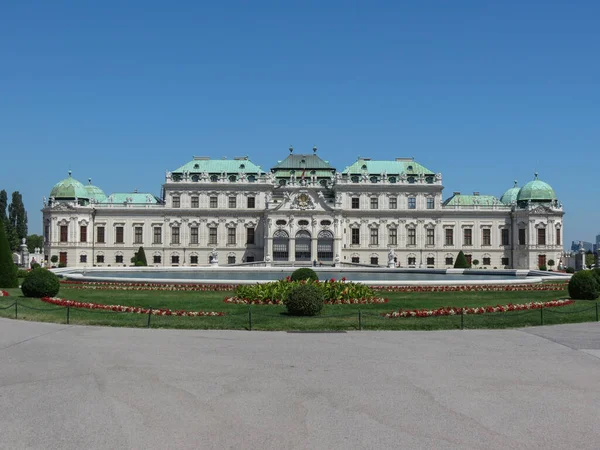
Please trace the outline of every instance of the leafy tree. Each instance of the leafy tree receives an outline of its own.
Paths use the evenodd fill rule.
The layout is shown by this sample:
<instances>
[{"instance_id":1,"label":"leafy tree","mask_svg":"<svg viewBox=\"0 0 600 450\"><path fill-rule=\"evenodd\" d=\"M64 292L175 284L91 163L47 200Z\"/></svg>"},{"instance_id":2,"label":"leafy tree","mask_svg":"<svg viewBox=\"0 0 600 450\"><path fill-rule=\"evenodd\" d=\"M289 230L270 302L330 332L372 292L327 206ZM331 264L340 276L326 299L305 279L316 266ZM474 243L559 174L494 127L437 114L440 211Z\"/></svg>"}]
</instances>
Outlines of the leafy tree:
<instances>
[{"instance_id":1,"label":"leafy tree","mask_svg":"<svg viewBox=\"0 0 600 450\"><path fill-rule=\"evenodd\" d=\"M465 269L471 268L470 267L470 266L462 250L461 250L457 256L454 266L454 268Z\"/></svg>"},{"instance_id":2,"label":"leafy tree","mask_svg":"<svg viewBox=\"0 0 600 450\"><path fill-rule=\"evenodd\" d=\"M17 191L12 193L12 201L8 208L9 213L8 218L9 226L7 230L9 237L9 244L12 250L14 251L18 250L22 239L27 237L27 233L28 229L27 224L27 214L24 207L21 194Z\"/></svg>"},{"instance_id":3,"label":"leafy tree","mask_svg":"<svg viewBox=\"0 0 600 450\"><path fill-rule=\"evenodd\" d=\"M43 247L43 236L35 234L34 234L27 236L27 244L29 252L33 253L36 247L42 249Z\"/></svg>"},{"instance_id":4,"label":"leafy tree","mask_svg":"<svg viewBox=\"0 0 600 450\"><path fill-rule=\"evenodd\" d=\"M590 268L594 266L595 260L594 254L591 252L587 252L585 255L585 264L587 268Z\"/></svg>"},{"instance_id":5,"label":"leafy tree","mask_svg":"<svg viewBox=\"0 0 600 450\"><path fill-rule=\"evenodd\" d=\"M550 267L551 272L554 269L552 269L555 264L555 261L553 259L549 259L547 262L547 266Z\"/></svg>"},{"instance_id":6,"label":"leafy tree","mask_svg":"<svg viewBox=\"0 0 600 450\"><path fill-rule=\"evenodd\" d=\"M0 193L0 222L6 223L5 222L7 221L7 217L6 212L8 204L7 193L5 190L1 190Z\"/></svg>"},{"instance_id":7,"label":"leafy tree","mask_svg":"<svg viewBox=\"0 0 600 450\"><path fill-rule=\"evenodd\" d=\"M0 287L7 288L11 288L18 287L17 268L13 261L11 252L6 234L6 230L4 224L0 224Z\"/></svg>"}]
</instances>

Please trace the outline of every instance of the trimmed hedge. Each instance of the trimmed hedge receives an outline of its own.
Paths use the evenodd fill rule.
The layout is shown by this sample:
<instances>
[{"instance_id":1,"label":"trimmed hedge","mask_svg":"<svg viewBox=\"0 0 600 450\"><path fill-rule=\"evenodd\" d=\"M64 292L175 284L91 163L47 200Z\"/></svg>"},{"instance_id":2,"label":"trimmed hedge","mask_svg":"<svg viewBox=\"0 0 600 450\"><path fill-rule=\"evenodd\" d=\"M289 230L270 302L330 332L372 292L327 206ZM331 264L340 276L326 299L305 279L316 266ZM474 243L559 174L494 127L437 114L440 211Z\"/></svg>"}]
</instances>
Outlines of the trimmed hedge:
<instances>
[{"instance_id":1,"label":"trimmed hedge","mask_svg":"<svg viewBox=\"0 0 600 450\"><path fill-rule=\"evenodd\" d=\"M600 285L597 276L591 271L583 270L585 271L580 271L574 274L569 282L568 289L569 295L572 299L581 300L593 300L599 297L600 291Z\"/></svg>"},{"instance_id":2,"label":"trimmed hedge","mask_svg":"<svg viewBox=\"0 0 600 450\"><path fill-rule=\"evenodd\" d=\"M58 278L55 274L48 270L43 268L36 268L31 271L24 280L21 287L22 292L25 297L39 298L44 297L53 297L58 294L60 287L60 283Z\"/></svg>"},{"instance_id":3,"label":"trimmed hedge","mask_svg":"<svg viewBox=\"0 0 600 450\"><path fill-rule=\"evenodd\" d=\"M291 280L294 281L298 281L307 280L316 281L318 280L318 276L315 271L309 268L300 268L296 270L291 274Z\"/></svg>"},{"instance_id":4,"label":"trimmed hedge","mask_svg":"<svg viewBox=\"0 0 600 450\"><path fill-rule=\"evenodd\" d=\"M454 268L463 269L467 269L471 267L466 258L462 250L461 250L457 256L454 266Z\"/></svg>"},{"instance_id":5,"label":"trimmed hedge","mask_svg":"<svg viewBox=\"0 0 600 450\"><path fill-rule=\"evenodd\" d=\"M322 310L324 303L324 292L313 284L303 284L293 288L288 294L287 298L285 300L285 305L289 314L297 316L311 316L318 315Z\"/></svg>"}]
</instances>

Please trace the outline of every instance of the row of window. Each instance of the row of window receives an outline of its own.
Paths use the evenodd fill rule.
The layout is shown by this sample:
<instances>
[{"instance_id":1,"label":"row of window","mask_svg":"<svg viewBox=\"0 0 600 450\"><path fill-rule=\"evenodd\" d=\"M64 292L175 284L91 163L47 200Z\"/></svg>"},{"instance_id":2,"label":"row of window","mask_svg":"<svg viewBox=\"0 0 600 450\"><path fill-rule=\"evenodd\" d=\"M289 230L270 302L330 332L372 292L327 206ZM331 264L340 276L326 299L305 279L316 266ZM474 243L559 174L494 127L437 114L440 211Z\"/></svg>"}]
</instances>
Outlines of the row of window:
<instances>
[{"instance_id":1,"label":"row of window","mask_svg":"<svg viewBox=\"0 0 600 450\"><path fill-rule=\"evenodd\" d=\"M234 209L238 207L237 197L233 196L228 196L228 208ZM256 208L256 197L247 197L246 204L246 208L252 209ZM172 196L172 208L181 208L181 196ZM209 196L209 208L218 208L218 196ZM191 208L199 208L199 196L191 196Z\"/></svg>"},{"instance_id":2,"label":"row of window","mask_svg":"<svg viewBox=\"0 0 600 450\"><path fill-rule=\"evenodd\" d=\"M388 205L389 209L398 209L398 202L396 197L390 197L388 201ZM360 209L360 197L351 197L351 209ZM379 197L370 197L370 209L379 209ZM431 197L426 197L426 209L435 209L435 198ZM416 197L410 196L407 203L408 209L416 209Z\"/></svg>"},{"instance_id":3,"label":"row of window","mask_svg":"<svg viewBox=\"0 0 600 450\"><path fill-rule=\"evenodd\" d=\"M194 265L199 264L199 259L198 255L189 255L189 264ZM123 254L117 254L114 258L114 263L119 264L123 264L125 263ZM106 255L98 254L96 257L96 264L103 264L107 262L105 256ZM162 255L153 255L152 260L152 264L162 264ZM176 265L180 264L180 255L171 255L171 264ZM232 255L227 257L227 264L236 264L236 257ZM81 254L79 260L80 263L87 263L87 254ZM246 262L254 262L254 256L246 256Z\"/></svg>"},{"instance_id":4,"label":"row of window","mask_svg":"<svg viewBox=\"0 0 600 450\"><path fill-rule=\"evenodd\" d=\"M181 236L180 227L171 227L171 244L181 244ZM115 226L115 244L124 244L124 226ZM158 226L153 227L153 244L162 244L162 235L163 237L162 227ZM227 244L233 245L237 244L237 228L228 228L227 237ZM105 236L105 227L99 225L96 229L96 243L106 243ZM134 227L134 244L143 244L143 227ZM199 244L199 227L190 227L190 244ZM217 227L209 227L208 242L209 245L217 244ZM246 229L246 244L255 244L255 229L250 227ZM64 225L60 227L60 242L68 242L68 226ZM80 242L84 243L87 242L87 226L83 225L80 228Z\"/></svg>"},{"instance_id":5,"label":"row of window","mask_svg":"<svg viewBox=\"0 0 600 450\"><path fill-rule=\"evenodd\" d=\"M417 266L417 260L416 256L409 256L407 259L407 266ZM426 257L425 262L425 266L435 266L435 257ZM454 266L454 258L450 256L445 258L444 261L445 265L450 266ZM482 266L491 266L491 257L482 257ZM370 256L370 264L375 265L379 265L379 258L376 256ZM501 266L509 266L509 257L501 257ZM361 262L358 256L351 257L351 262L357 264ZM472 255L465 255L468 263L471 264L472 262Z\"/></svg>"}]
</instances>

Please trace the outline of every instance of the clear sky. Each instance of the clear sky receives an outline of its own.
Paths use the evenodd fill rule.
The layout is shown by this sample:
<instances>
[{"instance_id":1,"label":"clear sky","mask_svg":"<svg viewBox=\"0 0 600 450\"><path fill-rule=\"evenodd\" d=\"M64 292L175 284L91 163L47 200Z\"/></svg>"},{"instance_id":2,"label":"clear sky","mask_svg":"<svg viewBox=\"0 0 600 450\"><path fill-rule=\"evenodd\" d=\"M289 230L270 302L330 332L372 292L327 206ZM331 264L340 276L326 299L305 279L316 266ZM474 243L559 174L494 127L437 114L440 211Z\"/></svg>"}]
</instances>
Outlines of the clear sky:
<instances>
[{"instance_id":1,"label":"clear sky","mask_svg":"<svg viewBox=\"0 0 600 450\"><path fill-rule=\"evenodd\" d=\"M159 194L166 170L173 170L197 155L216 158L246 155L266 170L285 157L290 143L299 152L308 152L317 144L320 155L340 170L360 156L382 159L410 156L435 172L442 172L446 198L456 191L500 195L517 180L523 186L538 170L540 179L552 184L565 208L565 245L576 239L591 240L600 232L599 184L600 100L600 2L596 1L378 1L248 1L240 2L166 1L33 1L0 2L0 189L21 191L29 216L29 233L41 233L41 200L70 170L84 185L89 177L106 192L146 191Z\"/></svg>"}]
</instances>

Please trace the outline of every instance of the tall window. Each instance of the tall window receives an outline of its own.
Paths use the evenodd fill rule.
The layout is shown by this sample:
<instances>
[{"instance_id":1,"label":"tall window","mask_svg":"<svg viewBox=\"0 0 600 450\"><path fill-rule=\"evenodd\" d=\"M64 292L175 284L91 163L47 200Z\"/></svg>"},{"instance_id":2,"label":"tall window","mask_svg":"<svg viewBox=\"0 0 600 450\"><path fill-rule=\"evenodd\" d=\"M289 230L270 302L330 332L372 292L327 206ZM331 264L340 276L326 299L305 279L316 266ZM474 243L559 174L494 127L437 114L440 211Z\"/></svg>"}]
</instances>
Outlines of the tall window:
<instances>
[{"instance_id":1,"label":"tall window","mask_svg":"<svg viewBox=\"0 0 600 450\"><path fill-rule=\"evenodd\" d=\"M501 237L502 245L507 246L505 245L509 245L509 229L507 228L503 228L501 231Z\"/></svg>"},{"instance_id":2,"label":"tall window","mask_svg":"<svg viewBox=\"0 0 600 450\"><path fill-rule=\"evenodd\" d=\"M162 242L162 228L159 226L157 226L153 228L153 243L156 244L161 244Z\"/></svg>"},{"instance_id":3,"label":"tall window","mask_svg":"<svg viewBox=\"0 0 600 450\"><path fill-rule=\"evenodd\" d=\"M174 244L179 244L180 242L180 228L178 227L172 227L171 230L171 243Z\"/></svg>"},{"instance_id":4,"label":"tall window","mask_svg":"<svg viewBox=\"0 0 600 450\"><path fill-rule=\"evenodd\" d=\"M171 258L171 264L174 265L178 265L179 263L179 255L172 255Z\"/></svg>"},{"instance_id":5,"label":"tall window","mask_svg":"<svg viewBox=\"0 0 600 450\"><path fill-rule=\"evenodd\" d=\"M390 197L389 200L389 209L397 209L397 198L395 197Z\"/></svg>"},{"instance_id":6,"label":"tall window","mask_svg":"<svg viewBox=\"0 0 600 450\"><path fill-rule=\"evenodd\" d=\"M44 238L47 243L49 240L49 234L50 228L49 224L45 224L44 227Z\"/></svg>"},{"instance_id":7,"label":"tall window","mask_svg":"<svg viewBox=\"0 0 600 450\"><path fill-rule=\"evenodd\" d=\"M254 244L255 242L255 228L247 228L247 232L246 243L249 244Z\"/></svg>"},{"instance_id":8,"label":"tall window","mask_svg":"<svg viewBox=\"0 0 600 450\"><path fill-rule=\"evenodd\" d=\"M519 245L526 245L526 229L524 228L520 228L519 231Z\"/></svg>"},{"instance_id":9,"label":"tall window","mask_svg":"<svg viewBox=\"0 0 600 450\"><path fill-rule=\"evenodd\" d=\"M472 229L470 228L466 228L463 230L464 234L463 245L467 246L471 246L472 244Z\"/></svg>"},{"instance_id":10,"label":"tall window","mask_svg":"<svg viewBox=\"0 0 600 450\"><path fill-rule=\"evenodd\" d=\"M445 264L448 265L453 265L454 263L453 257L451 256L449 256L445 258Z\"/></svg>"},{"instance_id":11,"label":"tall window","mask_svg":"<svg viewBox=\"0 0 600 450\"><path fill-rule=\"evenodd\" d=\"M256 206L256 201L255 197L248 197L247 200L247 208L255 208Z\"/></svg>"},{"instance_id":12,"label":"tall window","mask_svg":"<svg viewBox=\"0 0 600 450\"><path fill-rule=\"evenodd\" d=\"M407 245L410 246L415 246L416 244L416 229L414 228L409 228L407 231Z\"/></svg>"},{"instance_id":13,"label":"tall window","mask_svg":"<svg viewBox=\"0 0 600 450\"><path fill-rule=\"evenodd\" d=\"M190 264L195 265L199 264L198 263L198 256L196 255L191 255L190 258Z\"/></svg>"},{"instance_id":14,"label":"tall window","mask_svg":"<svg viewBox=\"0 0 600 450\"><path fill-rule=\"evenodd\" d=\"M87 255L85 254L81 254L80 257L80 263L87 263Z\"/></svg>"},{"instance_id":15,"label":"tall window","mask_svg":"<svg viewBox=\"0 0 600 450\"><path fill-rule=\"evenodd\" d=\"M236 243L236 228L232 227L228 229L227 245L235 245Z\"/></svg>"},{"instance_id":16,"label":"tall window","mask_svg":"<svg viewBox=\"0 0 600 450\"><path fill-rule=\"evenodd\" d=\"M161 256L162 255L153 255L153 264L161 264L162 259Z\"/></svg>"},{"instance_id":17,"label":"tall window","mask_svg":"<svg viewBox=\"0 0 600 450\"><path fill-rule=\"evenodd\" d=\"M218 206L218 197L216 196L211 196L209 202L210 208L217 208Z\"/></svg>"},{"instance_id":18,"label":"tall window","mask_svg":"<svg viewBox=\"0 0 600 450\"><path fill-rule=\"evenodd\" d=\"M483 257L482 259L484 267L485 266L490 266L491 264L491 258L489 257Z\"/></svg>"},{"instance_id":19,"label":"tall window","mask_svg":"<svg viewBox=\"0 0 600 450\"><path fill-rule=\"evenodd\" d=\"M172 202L173 208L180 208L180 196L173 196L172 198Z\"/></svg>"},{"instance_id":20,"label":"tall window","mask_svg":"<svg viewBox=\"0 0 600 450\"><path fill-rule=\"evenodd\" d=\"M191 199L191 207L194 208L199 208L199 197L197 196L192 196Z\"/></svg>"},{"instance_id":21,"label":"tall window","mask_svg":"<svg viewBox=\"0 0 600 450\"><path fill-rule=\"evenodd\" d=\"M115 256L115 262L121 264L123 263L123 256L122 254L118 254L116 255Z\"/></svg>"},{"instance_id":22,"label":"tall window","mask_svg":"<svg viewBox=\"0 0 600 450\"><path fill-rule=\"evenodd\" d=\"M143 242L143 227L139 227L139 226L134 228L134 243L137 244L142 244Z\"/></svg>"},{"instance_id":23,"label":"tall window","mask_svg":"<svg viewBox=\"0 0 600 450\"><path fill-rule=\"evenodd\" d=\"M378 209L378 198L376 197L371 197L370 200L370 208L373 209Z\"/></svg>"},{"instance_id":24,"label":"tall window","mask_svg":"<svg viewBox=\"0 0 600 450\"><path fill-rule=\"evenodd\" d=\"M455 231L451 228L446 228L445 231L445 245L449 246L453 246L453 231Z\"/></svg>"},{"instance_id":25,"label":"tall window","mask_svg":"<svg viewBox=\"0 0 600 450\"><path fill-rule=\"evenodd\" d=\"M408 209L416 209L416 197L408 197Z\"/></svg>"},{"instance_id":26,"label":"tall window","mask_svg":"<svg viewBox=\"0 0 600 450\"><path fill-rule=\"evenodd\" d=\"M122 226L117 226L115 229L115 243L124 243L124 227Z\"/></svg>"},{"instance_id":27,"label":"tall window","mask_svg":"<svg viewBox=\"0 0 600 450\"><path fill-rule=\"evenodd\" d=\"M217 227L209 227L209 241L208 243L213 245L216 244L217 244Z\"/></svg>"},{"instance_id":28,"label":"tall window","mask_svg":"<svg viewBox=\"0 0 600 450\"><path fill-rule=\"evenodd\" d=\"M68 240L68 227L67 225L63 225L61 226L60 227L60 242L67 242Z\"/></svg>"},{"instance_id":29,"label":"tall window","mask_svg":"<svg viewBox=\"0 0 600 450\"><path fill-rule=\"evenodd\" d=\"M429 209L434 209L434 205L435 199L432 197L428 197L427 199L426 208Z\"/></svg>"},{"instance_id":30,"label":"tall window","mask_svg":"<svg viewBox=\"0 0 600 450\"><path fill-rule=\"evenodd\" d=\"M104 263L104 255L99 254L101 255L96 255L96 263L100 264Z\"/></svg>"},{"instance_id":31,"label":"tall window","mask_svg":"<svg viewBox=\"0 0 600 450\"><path fill-rule=\"evenodd\" d=\"M360 205L360 199L358 197L354 197L351 199L352 205L352 209L359 209Z\"/></svg>"},{"instance_id":32,"label":"tall window","mask_svg":"<svg viewBox=\"0 0 600 450\"><path fill-rule=\"evenodd\" d=\"M352 228L351 231L351 244L355 245L359 245L360 243L360 229L356 228Z\"/></svg>"},{"instance_id":33,"label":"tall window","mask_svg":"<svg viewBox=\"0 0 600 450\"><path fill-rule=\"evenodd\" d=\"M87 242L87 226L85 225L81 225L80 228L80 242L84 243Z\"/></svg>"},{"instance_id":34,"label":"tall window","mask_svg":"<svg viewBox=\"0 0 600 450\"><path fill-rule=\"evenodd\" d=\"M231 195L228 199L228 207L234 209L237 207L236 197L232 196Z\"/></svg>"},{"instance_id":35,"label":"tall window","mask_svg":"<svg viewBox=\"0 0 600 450\"><path fill-rule=\"evenodd\" d=\"M97 229L97 242L100 243L105 243L105 227L103 226L98 226Z\"/></svg>"},{"instance_id":36,"label":"tall window","mask_svg":"<svg viewBox=\"0 0 600 450\"><path fill-rule=\"evenodd\" d=\"M435 258L433 257L427 257L426 260L426 265L429 266L434 266L435 264Z\"/></svg>"},{"instance_id":37,"label":"tall window","mask_svg":"<svg viewBox=\"0 0 600 450\"><path fill-rule=\"evenodd\" d=\"M389 244L392 245L397 245L397 229L395 228L390 228L389 231Z\"/></svg>"},{"instance_id":38,"label":"tall window","mask_svg":"<svg viewBox=\"0 0 600 450\"><path fill-rule=\"evenodd\" d=\"M556 245L559 246L561 245L561 228L556 228Z\"/></svg>"},{"instance_id":39,"label":"tall window","mask_svg":"<svg viewBox=\"0 0 600 450\"><path fill-rule=\"evenodd\" d=\"M190 244L198 244L199 242L198 237L199 239L198 231L199 231L198 227L191 227L190 230Z\"/></svg>"},{"instance_id":40,"label":"tall window","mask_svg":"<svg viewBox=\"0 0 600 450\"><path fill-rule=\"evenodd\" d=\"M482 229L482 245L485 246L490 246L491 244L491 229L487 228L483 228L485 229Z\"/></svg>"},{"instance_id":41,"label":"tall window","mask_svg":"<svg viewBox=\"0 0 600 450\"><path fill-rule=\"evenodd\" d=\"M435 245L435 229L431 228L428 228L426 234L426 239L427 245L431 246Z\"/></svg>"},{"instance_id":42,"label":"tall window","mask_svg":"<svg viewBox=\"0 0 600 450\"><path fill-rule=\"evenodd\" d=\"M378 245L378 229L376 228L371 228L370 231L370 245Z\"/></svg>"},{"instance_id":43,"label":"tall window","mask_svg":"<svg viewBox=\"0 0 600 450\"><path fill-rule=\"evenodd\" d=\"M228 262L226 263L231 264L235 264L236 262L236 257L232 255L230 256L228 256L228 260L227 260Z\"/></svg>"},{"instance_id":44,"label":"tall window","mask_svg":"<svg viewBox=\"0 0 600 450\"><path fill-rule=\"evenodd\" d=\"M539 245L546 245L546 232L545 228L540 228L537 230L538 244Z\"/></svg>"}]
</instances>

